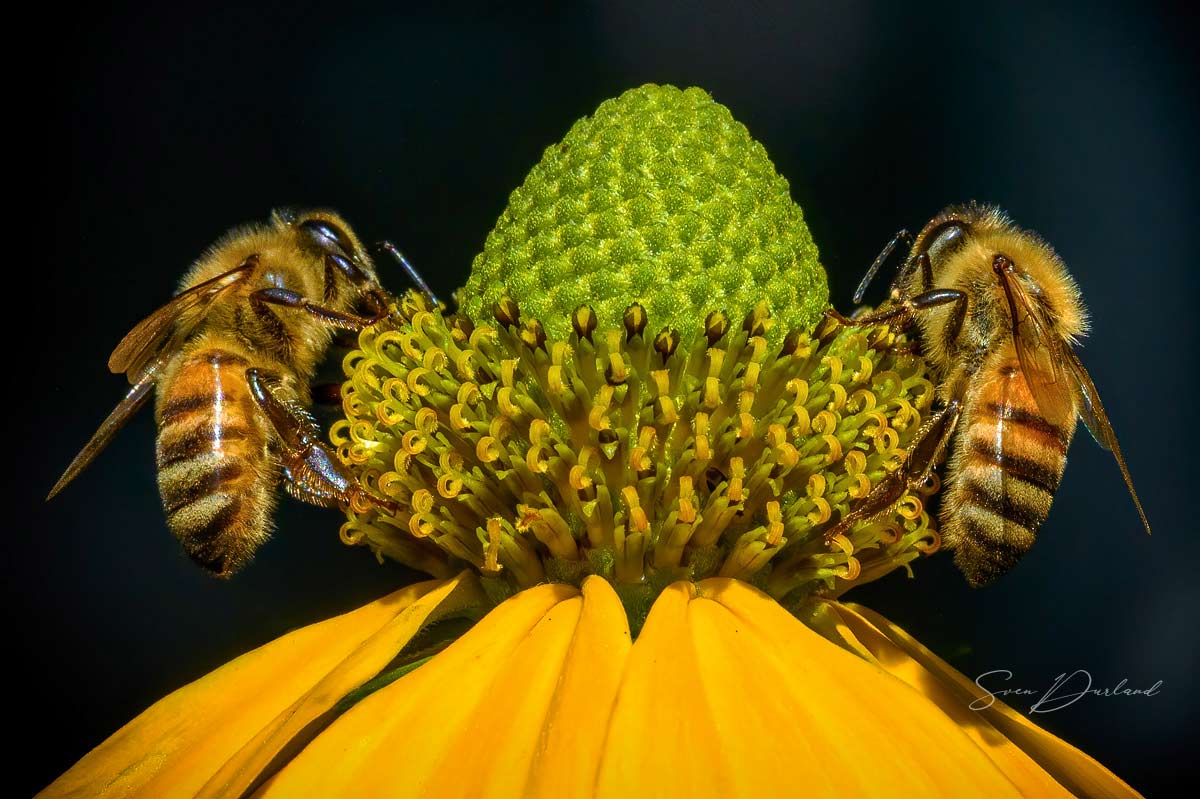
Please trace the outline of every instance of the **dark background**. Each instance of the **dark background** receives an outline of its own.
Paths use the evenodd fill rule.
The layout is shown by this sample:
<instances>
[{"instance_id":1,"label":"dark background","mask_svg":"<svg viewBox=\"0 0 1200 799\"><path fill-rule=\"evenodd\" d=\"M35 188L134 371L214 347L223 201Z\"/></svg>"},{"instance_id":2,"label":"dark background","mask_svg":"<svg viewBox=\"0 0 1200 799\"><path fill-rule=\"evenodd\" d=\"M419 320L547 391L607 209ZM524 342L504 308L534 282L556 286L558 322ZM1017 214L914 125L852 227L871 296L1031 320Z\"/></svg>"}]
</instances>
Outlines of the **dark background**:
<instances>
[{"instance_id":1,"label":"dark background","mask_svg":"<svg viewBox=\"0 0 1200 799\"><path fill-rule=\"evenodd\" d=\"M10 155L12 166L37 168L37 214L8 220L9 269L36 279L27 301L46 321L18 336L10 357L18 379L10 445L11 519L5 586L14 697L16 789L35 792L151 701L233 657L292 628L360 605L414 577L337 541L338 513L283 502L277 535L248 570L229 583L210 580L186 560L164 525L154 481L152 419L143 413L69 490L47 506L43 494L125 389L104 367L108 352L133 323L168 297L187 264L222 231L281 205L330 205L343 211L365 238L398 240L443 295L461 284L494 219L542 150L603 100L646 81L704 86L763 142L805 213L830 274L834 303L844 309L863 269L898 227L918 228L944 205L973 198L998 203L1055 244L1078 279L1096 322L1082 355L1100 389L1156 533L1144 535L1114 462L1081 430L1040 543L1011 574L988 589L970 591L944 556L918 564L915 582L896 574L851 596L887 614L971 676L993 669L1011 669L1013 686L1046 689L1058 674L1086 668L1098 687L1164 685L1154 698L1089 698L1036 720L1092 754L1149 796L1167 796L1194 760L1198 580L1194 495L1196 326L1197 114L1193 31L1167 11L1133 3L1006 9L991 4L921 3L919 12L884 3L694 5L599 2L565 11L492 8L450 15L345 3L246 10L124 5L49 19L32 38L38 55L9 75L31 97L12 126L36 138ZM384 267L385 283L404 286L400 272Z\"/></svg>"}]
</instances>

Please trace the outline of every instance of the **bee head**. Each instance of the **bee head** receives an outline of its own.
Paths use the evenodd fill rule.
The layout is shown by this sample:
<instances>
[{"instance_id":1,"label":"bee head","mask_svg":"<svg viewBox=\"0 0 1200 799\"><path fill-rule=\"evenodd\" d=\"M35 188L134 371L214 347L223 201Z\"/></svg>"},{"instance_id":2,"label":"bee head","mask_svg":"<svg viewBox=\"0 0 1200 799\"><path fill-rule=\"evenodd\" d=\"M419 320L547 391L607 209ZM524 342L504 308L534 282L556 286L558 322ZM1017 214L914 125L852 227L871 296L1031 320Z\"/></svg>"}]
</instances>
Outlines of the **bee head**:
<instances>
[{"instance_id":1,"label":"bee head","mask_svg":"<svg viewBox=\"0 0 1200 799\"><path fill-rule=\"evenodd\" d=\"M336 212L329 210L298 210L290 208L272 210L271 221L277 228L292 230L297 234L297 242L301 248L319 256L332 255L352 261L367 273L373 275L374 268L366 249L345 220Z\"/></svg>"}]
</instances>

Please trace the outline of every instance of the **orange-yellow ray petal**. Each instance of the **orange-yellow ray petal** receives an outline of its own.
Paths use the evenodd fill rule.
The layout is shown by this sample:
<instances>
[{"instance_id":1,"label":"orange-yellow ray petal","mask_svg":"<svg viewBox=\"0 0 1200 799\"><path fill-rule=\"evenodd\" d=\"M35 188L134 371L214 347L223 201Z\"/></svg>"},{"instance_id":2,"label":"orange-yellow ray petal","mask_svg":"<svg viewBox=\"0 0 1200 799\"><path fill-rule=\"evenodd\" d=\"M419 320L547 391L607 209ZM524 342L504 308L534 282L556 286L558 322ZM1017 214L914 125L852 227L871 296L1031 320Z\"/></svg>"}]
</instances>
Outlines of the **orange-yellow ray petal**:
<instances>
[{"instance_id":1,"label":"orange-yellow ray petal","mask_svg":"<svg viewBox=\"0 0 1200 799\"><path fill-rule=\"evenodd\" d=\"M434 766L426 787L429 796L498 797L523 797L530 768L568 649L582 611L583 597L575 596L560 602L537 623L508 659L493 666L491 691L459 728L442 762Z\"/></svg>"},{"instance_id":2,"label":"orange-yellow ray petal","mask_svg":"<svg viewBox=\"0 0 1200 799\"><path fill-rule=\"evenodd\" d=\"M428 581L402 589L350 613L297 630L240 657L160 700L107 739L39 794L39 797L96 797L106 799L141 796L163 799L170 797L193 797L209 778L250 739L322 679L360 645L424 595L443 585L443 581Z\"/></svg>"},{"instance_id":3,"label":"orange-yellow ray petal","mask_svg":"<svg viewBox=\"0 0 1200 799\"><path fill-rule=\"evenodd\" d=\"M538 654L549 660L548 671L559 669L580 612L577 589L561 585L544 585L525 590L498 606L464 636L420 668L360 701L330 726L255 795L267 797L354 796L431 796L482 795L472 773L489 753L479 742L493 743L500 732L475 724L482 705L512 702L512 693L523 694L525 676L508 668L517 654L525 668L542 669L536 662ZM463 734L482 738L463 747ZM540 729L531 732L535 741Z\"/></svg>"},{"instance_id":4,"label":"orange-yellow ray petal","mask_svg":"<svg viewBox=\"0 0 1200 799\"><path fill-rule=\"evenodd\" d=\"M795 731L804 736L808 746L781 748L775 742L773 729L739 731L778 754L780 767L800 770L812 779L805 796L896 797L1021 796L1017 788L973 742L930 701L882 669L838 647L806 627L770 597L737 580L713 579L698 583L699 602L710 600L722 610L703 610L704 625L722 634L727 646L711 655L715 658L740 656L744 672L777 687L775 694L785 725L789 716ZM719 716L721 737L735 720L732 708ZM744 775L747 796L754 776Z\"/></svg>"},{"instance_id":5,"label":"orange-yellow ray petal","mask_svg":"<svg viewBox=\"0 0 1200 799\"><path fill-rule=\"evenodd\" d=\"M545 720L523 796L553 799L591 795L613 707L632 645L625 608L608 582L592 575L582 583L583 607L579 622L562 668L555 694Z\"/></svg>"},{"instance_id":6,"label":"orange-yellow ray petal","mask_svg":"<svg viewBox=\"0 0 1200 799\"><path fill-rule=\"evenodd\" d=\"M734 765L729 796L829 796L835 793L841 780L832 780L823 763L815 770L804 766L830 754L812 728L801 724L790 704L781 700L784 694L777 675L764 670L757 654L747 651L759 643L748 638L743 624L726 608L713 601L697 599L688 605L695 651L705 653L698 664L704 691L695 701L707 702L720 737L722 756Z\"/></svg>"},{"instance_id":7,"label":"orange-yellow ray petal","mask_svg":"<svg viewBox=\"0 0 1200 799\"><path fill-rule=\"evenodd\" d=\"M215 799L240 796L254 784L276 757L286 750L298 751L317 730L306 731L309 725L320 726L340 700L378 675L427 623L466 607L486 605L487 599L474 576L465 572L419 598L367 639L307 692L285 709L224 764L197 795L197 799Z\"/></svg>"},{"instance_id":8,"label":"orange-yellow ray petal","mask_svg":"<svg viewBox=\"0 0 1200 799\"><path fill-rule=\"evenodd\" d=\"M1026 795L1052 797L1071 797L1069 793L1030 757L996 730L981 716L959 701L953 689L911 657L859 614L836 602L820 602L815 614L828 623L822 625L822 634L834 640L839 640L915 688L932 701L969 736Z\"/></svg>"},{"instance_id":9,"label":"orange-yellow ray petal","mask_svg":"<svg viewBox=\"0 0 1200 799\"><path fill-rule=\"evenodd\" d=\"M932 682L944 690L932 695L944 707L965 708L967 713L976 713L993 728L1027 754L1070 793L1091 799L1127 799L1141 795L1092 757L1034 724L1027 718L998 700L985 709L973 711L968 707L977 700L987 700L987 693L898 627L875 612L856 604L840 606L839 612L857 637L868 647L883 666L903 679L917 679L916 687L924 692ZM872 630L893 643L899 652L873 647L881 641L870 634Z\"/></svg>"},{"instance_id":10,"label":"orange-yellow ray petal","mask_svg":"<svg viewBox=\"0 0 1200 799\"><path fill-rule=\"evenodd\" d=\"M689 623L688 607L696 589L691 583L677 583L668 587L656 600L631 651L616 702L600 764L596 796L626 799L635 796L729 796L735 780L723 751L724 744L706 702Z\"/></svg>"}]
</instances>

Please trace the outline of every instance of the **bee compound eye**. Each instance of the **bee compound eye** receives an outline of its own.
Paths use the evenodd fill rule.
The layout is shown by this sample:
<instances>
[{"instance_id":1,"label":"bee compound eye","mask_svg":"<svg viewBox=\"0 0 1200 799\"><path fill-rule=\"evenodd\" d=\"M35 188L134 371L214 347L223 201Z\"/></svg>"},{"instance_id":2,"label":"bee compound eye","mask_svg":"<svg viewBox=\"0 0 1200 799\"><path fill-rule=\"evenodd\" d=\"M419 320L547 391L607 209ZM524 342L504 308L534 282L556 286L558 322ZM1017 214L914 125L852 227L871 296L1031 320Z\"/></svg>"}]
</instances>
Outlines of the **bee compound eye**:
<instances>
[{"instance_id":1,"label":"bee compound eye","mask_svg":"<svg viewBox=\"0 0 1200 799\"><path fill-rule=\"evenodd\" d=\"M937 261L959 245L963 241L965 232L964 228L957 224L949 224L944 230L940 231L927 248L928 255L933 262Z\"/></svg>"},{"instance_id":2,"label":"bee compound eye","mask_svg":"<svg viewBox=\"0 0 1200 799\"><path fill-rule=\"evenodd\" d=\"M355 249L351 238L344 230L334 223L319 219L309 219L299 224L299 229L323 252L347 256L351 256Z\"/></svg>"}]
</instances>

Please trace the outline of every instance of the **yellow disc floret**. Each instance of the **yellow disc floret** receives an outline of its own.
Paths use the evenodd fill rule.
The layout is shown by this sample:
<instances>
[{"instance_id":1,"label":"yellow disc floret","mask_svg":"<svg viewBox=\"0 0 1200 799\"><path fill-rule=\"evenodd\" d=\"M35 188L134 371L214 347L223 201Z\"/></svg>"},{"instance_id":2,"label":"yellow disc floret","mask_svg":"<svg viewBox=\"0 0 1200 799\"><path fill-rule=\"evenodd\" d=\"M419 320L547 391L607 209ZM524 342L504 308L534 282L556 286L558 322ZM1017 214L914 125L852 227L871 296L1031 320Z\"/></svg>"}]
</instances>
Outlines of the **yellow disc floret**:
<instances>
[{"instance_id":1,"label":"yellow disc floret","mask_svg":"<svg viewBox=\"0 0 1200 799\"><path fill-rule=\"evenodd\" d=\"M938 540L919 496L908 495L886 516L828 538L825 533L900 462L934 396L921 359L894 351L895 334L886 327L845 330L826 320L810 331L796 327L772 347L765 336L774 321L761 304L740 320L712 311L698 330L655 329L645 308L631 304L612 327L587 305L568 316L569 336L555 337L509 297L495 305L492 324L474 324L461 315L444 316L411 293L391 321L362 332L359 349L346 358L345 419L333 426L332 440L366 486L398 504L397 514L373 507L351 508L342 538L436 574L447 574L469 563L504 593L545 581L579 584L590 573L612 581L631 606L646 606L671 581L721 576L749 581L780 599L837 594L936 548Z\"/></svg>"}]
</instances>

